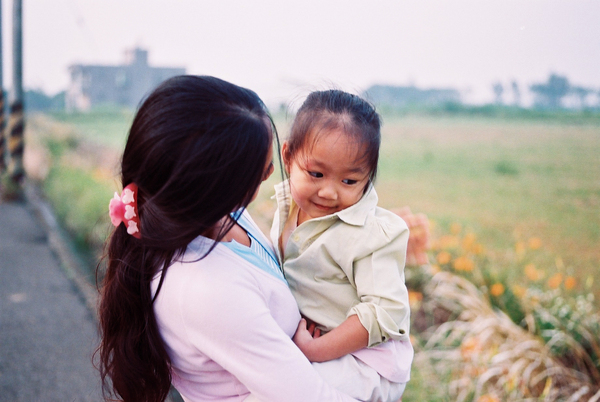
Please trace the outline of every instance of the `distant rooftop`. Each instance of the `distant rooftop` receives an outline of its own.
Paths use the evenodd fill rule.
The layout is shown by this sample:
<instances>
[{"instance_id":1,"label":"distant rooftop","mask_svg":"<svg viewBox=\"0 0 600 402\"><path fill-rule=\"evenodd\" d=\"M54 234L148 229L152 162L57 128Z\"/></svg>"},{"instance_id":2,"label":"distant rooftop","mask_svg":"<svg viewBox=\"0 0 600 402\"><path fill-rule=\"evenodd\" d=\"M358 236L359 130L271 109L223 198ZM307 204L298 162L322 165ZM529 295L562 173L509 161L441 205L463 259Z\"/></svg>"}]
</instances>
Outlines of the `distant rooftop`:
<instances>
[{"instance_id":1,"label":"distant rooftop","mask_svg":"<svg viewBox=\"0 0 600 402\"><path fill-rule=\"evenodd\" d=\"M112 65L73 64L69 68L71 78L69 87L66 96L66 109L73 111L87 111L95 107L105 104L117 105L135 108L149 92L165 80L173 76L185 74L187 70L183 67L153 67L148 65L148 51L137 47L125 51L125 63L121 65Z\"/></svg>"}]
</instances>

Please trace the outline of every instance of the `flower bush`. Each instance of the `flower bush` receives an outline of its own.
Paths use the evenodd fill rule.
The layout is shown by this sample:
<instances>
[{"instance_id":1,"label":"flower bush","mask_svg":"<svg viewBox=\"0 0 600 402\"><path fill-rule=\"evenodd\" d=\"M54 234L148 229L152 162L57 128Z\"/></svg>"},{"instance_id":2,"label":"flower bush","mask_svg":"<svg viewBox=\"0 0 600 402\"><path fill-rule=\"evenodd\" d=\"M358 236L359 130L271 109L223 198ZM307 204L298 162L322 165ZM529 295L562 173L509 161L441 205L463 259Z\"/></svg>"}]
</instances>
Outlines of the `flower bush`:
<instances>
[{"instance_id":1,"label":"flower bush","mask_svg":"<svg viewBox=\"0 0 600 402\"><path fill-rule=\"evenodd\" d=\"M431 266L407 267L407 281L413 321L413 341L416 350L415 367L433 367L437 377L448 384L446 399L459 401L542 400L600 400L600 314L592 293L582 292L581 282L569 273L562 259L556 258L552 267L540 266L537 254L543 252L543 240L537 237L516 241L508 269L497 267L474 233L466 231L457 223L450 227L449 234L435 236L431 242Z\"/></svg>"}]
</instances>

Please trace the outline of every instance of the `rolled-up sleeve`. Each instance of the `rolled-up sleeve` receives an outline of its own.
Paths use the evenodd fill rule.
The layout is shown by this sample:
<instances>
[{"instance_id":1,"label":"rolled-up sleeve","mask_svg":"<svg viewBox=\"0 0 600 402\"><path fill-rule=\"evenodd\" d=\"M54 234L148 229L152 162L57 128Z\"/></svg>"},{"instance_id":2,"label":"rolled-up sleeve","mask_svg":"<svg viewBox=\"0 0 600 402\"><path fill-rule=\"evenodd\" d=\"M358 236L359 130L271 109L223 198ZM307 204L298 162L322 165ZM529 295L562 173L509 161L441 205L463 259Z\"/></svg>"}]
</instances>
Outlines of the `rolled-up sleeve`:
<instances>
[{"instance_id":1,"label":"rolled-up sleeve","mask_svg":"<svg viewBox=\"0 0 600 402\"><path fill-rule=\"evenodd\" d=\"M361 323L367 330L369 334L369 348L390 339L399 340L408 340L410 320L410 311L408 301L408 292L405 284L404 269L409 231L402 219L395 219L390 222L377 221L370 229L371 234L362 246L374 251L354 261L350 272L360 301L348 311L347 316L357 315Z\"/></svg>"}]
</instances>

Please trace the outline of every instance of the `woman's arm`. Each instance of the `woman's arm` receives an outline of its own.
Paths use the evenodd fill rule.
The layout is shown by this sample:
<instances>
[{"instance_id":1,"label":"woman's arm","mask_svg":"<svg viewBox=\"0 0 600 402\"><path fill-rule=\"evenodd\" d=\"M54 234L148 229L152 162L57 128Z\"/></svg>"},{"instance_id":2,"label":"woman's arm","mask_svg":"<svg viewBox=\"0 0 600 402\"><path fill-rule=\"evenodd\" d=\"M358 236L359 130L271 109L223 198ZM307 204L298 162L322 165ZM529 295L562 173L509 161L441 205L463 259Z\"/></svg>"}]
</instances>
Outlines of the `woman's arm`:
<instances>
[{"instance_id":1,"label":"woman's arm","mask_svg":"<svg viewBox=\"0 0 600 402\"><path fill-rule=\"evenodd\" d=\"M293 340L300 349L311 362L322 362L332 360L366 347L367 347L369 338L368 332L360 322L356 315L352 315L346 319L343 323L329 332L321 336L318 329L311 328L307 328L306 320L302 319Z\"/></svg>"},{"instance_id":2,"label":"woman's arm","mask_svg":"<svg viewBox=\"0 0 600 402\"><path fill-rule=\"evenodd\" d=\"M260 271L252 273L255 268L231 269L222 262L194 270L194 278L189 278L183 292L180 307L185 320L186 335L194 347L234 376L259 400L296 402L315 401L355 401L325 383L280 325L283 317L291 311L297 313L295 302L284 283ZM280 308L281 304L288 304L292 307ZM205 259L210 259L216 250ZM207 284L199 287L192 284Z\"/></svg>"}]
</instances>

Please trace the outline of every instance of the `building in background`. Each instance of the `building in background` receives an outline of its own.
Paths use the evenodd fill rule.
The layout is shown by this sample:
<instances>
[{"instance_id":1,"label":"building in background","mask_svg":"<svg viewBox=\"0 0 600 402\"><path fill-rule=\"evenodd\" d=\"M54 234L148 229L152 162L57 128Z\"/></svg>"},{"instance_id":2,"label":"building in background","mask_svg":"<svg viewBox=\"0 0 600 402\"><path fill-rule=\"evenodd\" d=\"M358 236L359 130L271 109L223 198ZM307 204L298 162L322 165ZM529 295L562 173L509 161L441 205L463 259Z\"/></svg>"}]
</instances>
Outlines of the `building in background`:
<instances>
[{"instance_id":1,"label":"building in background","mask_svg":"<svg viewBox=\"0 0 600 402\"><path fill-rule=\"evenodd\" d=\"M70 83L66 93L65 106L68 111L88 111L94 107L105 104L125 106L135 108L150 91L167 78L187 73L184 67L153 67L148 65L148 50L136 48L126 52L125 64L116 66L75 64L69 67L70 77Z\"/></svg>"}]
</instances>

